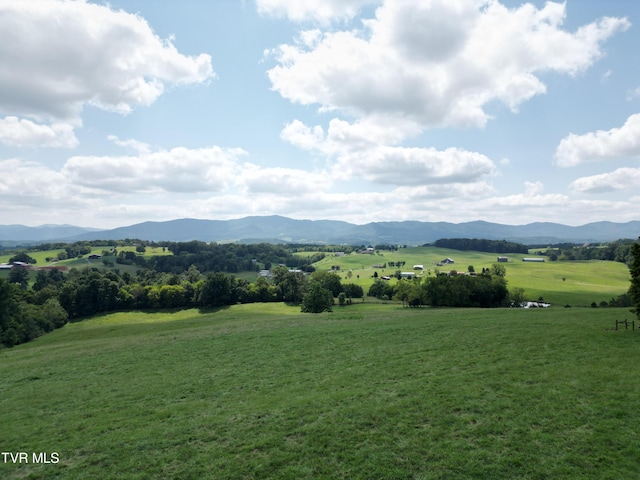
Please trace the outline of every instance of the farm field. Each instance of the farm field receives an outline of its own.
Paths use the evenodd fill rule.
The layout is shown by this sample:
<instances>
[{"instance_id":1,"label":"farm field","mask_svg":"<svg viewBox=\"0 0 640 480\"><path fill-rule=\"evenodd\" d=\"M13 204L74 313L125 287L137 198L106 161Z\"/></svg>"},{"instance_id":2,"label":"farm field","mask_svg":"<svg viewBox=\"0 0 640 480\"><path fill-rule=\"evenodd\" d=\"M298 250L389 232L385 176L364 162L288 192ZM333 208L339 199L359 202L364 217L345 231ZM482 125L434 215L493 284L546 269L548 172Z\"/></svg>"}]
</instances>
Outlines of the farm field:
<instances>
[{"instance_id":1,"label":"farm field","mask_svg":"<svg viewBox=\"0 0 640 480\"><path fill-rule=\"evenodd\" d=\"M65 265L69 266L84 265L90 261L85 257L91 254L95 254L102 255L104 250L110 250L114 247L105 245L105 246L93 246L90 254L85 255L81 258L75 258L53 262L47 261L47 258L56 258L58 253L63 252L65 249L58 249L26 252L37 261L36 267L55 264L56 265ZM137 254L144 256L173 255L170 251L165 249L163 252L162 247L146 247L146 252ZM117 251L127 251L136 252L136 246L124 246L117 247ZM15 254L0 255L0 263L6 263ZM91 263L101 263L100 261L94 262Z\"/></svg>"},{"instance_id":2,"label":"farm field","mask_svg":"<svg viewBox=\"0 0 640 480\"><path fill-rule=\"evenodd\" d=\"M93 246L90 254L83 255L81 258L72 258L55 262L47 261L47 257L48 259L56 258L58 253L64 251L64 249L45 250L41 251L26 252L38 262L34 265L37 267L52 265L63 266L70 268L83 268L85 267L98 268L102 270L113 269L117 269L122 273L126 271L131 274L135 274L141 267L134 265L115 264L116 256L104 256L100 259L96 260L88 260L88 255L95 254L102 255L103 251L110 250L114 247L105 245L105 246ZM161 247L146 247L146 252L136 254L146 257L164 255L173 255L170 251ZM117 252L126 251L136 252L136 246L122 246L117 248ZM0 255L0 263L7 263L14 254ZM105 259L114 263L113 267L106 267L101 260ZM8 271L0 271L0 278L8 278ZM32 282L35 278L35 273L31 271L30 276Z\"/></svg>"},{"instance_id":3,"label":"farm field","mask_svg":"<svg viewBox=\"0 0 640 480\"><path fill-rule=\"evenodd\" d=\"M0 478L123 478L235 478L534 479L616 479L637 477L640 379L630 367L640 364L640 330L613 330L616 319L631 318L627 309L577 308L464 310L446 309L403 309L396 305L356 304L319 315L299 314L299 308L276 304L252 304L201 312L194 310L158 313L131 312L103 315L72 324L29 343L0 351L0 447L3 452L57 452L60 462L46 465L0 463Z\"/></svg>"},{"instance_id":4,"label":"farm field","mask_svg":"<svg viewBox=\"0 0 640 480\"><path fill-rule=\"evenodd\" d=\"M509 262L501 264L506 268L507 285L510 290L516 287L524 288L527 299L536 301L540 298L555 305L589 306L594 302L598 305L627 292L630 280L628 267L620 262L597 261L564 261L537 263L522 262L522 258L536 255L508 254ZM379 255L350 254L339 258L330 253L322 260L313 264L318 270L330 269L332 265L340 265L339 274L343 283L355 283L363 287L365 295L373 281L373 274L393 276L398 267L373 268L374 265L400 261L407 262L400 270L411 271L414 264L425 265L424 275L434 275L436 271L447 272L451 270L466 271L471 264L477 273L497 262L497 255L483 252L461 251L432 247L411 247L394 251L381 251ZM115 264L111 267L106 267L101 260L89 260L86 255L81 258L67 259L55 264L72 268L95 267L101 269L114 269L134 275L141 268L136 265ZM60 250L30 253L38 262L36 266L47 265L46 257L55 257ZM162 255L172 255L168 250L162 251L161 247L148 247L143 256ZM257 277L255 272L238 272L235 276L253 282ZM445 258L452 258L456 262L452 265L438 266L434 264ZM110 247L100 246L92 248L92 253L100 254ZM135 251L135 247L118 247L118 251ZM8 278L9 270L2 270L0 278ZM10 255L0 256L0 262L8 262ZM299 256L308 256L316 252L298 252ZM35 272L30 272L31 283L35 280ZM105 260L115 261L115 257L105 256Z\"/></svg>"},{"instance_id":5,"label":"farm field","mask_svg":"<svg viewBox=\"0 0 640 480\"><path fill-rule=\"evenodd\" d=\"M593 302L600 303L627 292L630 280L628 266L618 262L596 261L564 261L537 263L522 262L523 257L536 257L532 254L508 254L509 262L500 264L506 268L506 279L509 290L516 287L524 288L527 299L536 300L541 297L546 301L556 305L589 306ZM436 271L447 272L451 270L466 271L469 265L473 265L476 272L481 272L483 268L489 268L497 262L497 254L468 251L462 251L432 247L417 247L390 251L380 251L379 255L352 254L340 257L329 254L322 260L313 265L318 269L330 269L332 265L339 265L342 283L351 282L361 285L366 291L373 282L373 274L393 276L398 267L374 268L372 266L389 262L406 261L401 271L412 271L413 265L424 265L425 270L424 275L434 275ZM456 262L451 265L436 266L435 264L446 258L451 258ZM351 269L351 277L347 276Z\"/></svg>"}]
</instances>

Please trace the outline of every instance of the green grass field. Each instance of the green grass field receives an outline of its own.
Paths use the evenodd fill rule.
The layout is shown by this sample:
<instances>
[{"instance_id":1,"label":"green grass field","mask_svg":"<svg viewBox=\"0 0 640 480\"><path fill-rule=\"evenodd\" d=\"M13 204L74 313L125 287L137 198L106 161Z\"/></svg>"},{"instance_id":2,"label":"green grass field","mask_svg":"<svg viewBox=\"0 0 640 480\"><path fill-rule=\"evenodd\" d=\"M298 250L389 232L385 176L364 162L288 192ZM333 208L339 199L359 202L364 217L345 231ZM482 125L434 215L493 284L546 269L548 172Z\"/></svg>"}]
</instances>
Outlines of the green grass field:
<instances>
[{"instance_id":1,"label":"green grass field","mask_svg":"<svg viewBox=\"0 0 640 480\"><path fill-rule=\"evenodd\" d=\"M45 259L50 258L56 258L58 253L64 251L64 249L56 249L52 250L46 250L30 252L26 253L37 261L36 266L43 266L53 264ZM162 247L146 247L146 251L138 255L148 256L173 255L170 251L166 249L163 251ZM93 246L90 254L96 254L101 255L104 250L111 250L113 246ZM55 263L62 265L73 265L73 262L81 261L86 262L87 255L82 256L84 258L63 260ZM117 247L117 251L129 251L136 252L136 246L123 246L121 247ZM0 263L6 263L15 254L6 254L4 255L0 255Z\"/></svg>"},{"instance_id":2,"label":"green grass field","mask_svg":"<svg viewBox=\"0 0 640 480\"><path fill-rule=\"evenodd\" d=\"M594 302L598 305L627 292L630 280L628 266L618 262L596 261L566 261L535 263L521 262L523 257L536 255L510 254L508 263L502 264L506 269L507 287L511 289L518 287L524 289L527 299L536 300L541 297L554 305L589 306ZM395 252L381 251L381 255L369 255L355 254L339 257L329 254L321 261L314 264L317 269L330 269L332 265L340 265L340 276L343 283L355 283L361 285L366 293L373 282L373 273L392 276L398 268L390 267L385 269L373 268L373 265L404 260L406 264L401 270L411 272L413 265L420 264L425 266L425 275L454 270L466 271L469 265L473 265L477 273L497 262L497 255L479 252L464 252L433 247L403 248ZM66 260L56 263L72 268L94 267L106 270L102 260L89 260L85 257ZM136 265L115 264L109 268L135 275L140 268ZM45 257L55 257L58 251L31 253L38 261L37 266L46 265ZM161 249L148 247L145 256L172 254ZM253 282L257 277L255 272L240 272L236 276ZM434 264L447 257L454 258L455 264L438 267ZM95 247L91 252L101 254L106 247ZM0 278L7 278L9 274L6 269L0 272ZM135 251L135 247L119 247L119 250ZM9 256L0 256L0 263L8 261ZM302 252L297 255L306 256L311 254ZM35 280L35 273L31 273L31 280ZM115 262L115 257L104 258Z\"/></svg>"},{"instance_id":3,"label":"green grass field","mask_svg":"<svg viewBox=\"0 0 640 480\"><path fill-rule=\"evenodd\" d=\"M58 453L59 463L46 465L0 463L0 478L239 479L366 479L637 479L639 471L640 377L634 372L640 361L640 331L612 331L616 319L632 318L626 309L561 308L518 310L403 309L397 306L364 303L318 315L300 314L298 308L277 304L240 305L215 311L186 310L170 313L115 313L74 323L27 344L0 351L0 448L1 452Z\"/></svg>"},{"instance_id":4,"label":"green grass field","mask_svg":"<svg viewBox=\"0 0 640 480\"><path fill-rule=\"evenodd\" d=\"M593 302L600 303L627 292L630 280L628 266L618 262L592 261L572 261L533 263L522 262L522 258L536 255L508 254L509 262L502 264L506 269L506 277L509 289L517 287L523 288L528 299L536 300L540 297L555 305L588 306ZM343 282L351 282L361 285L367 291L373 281L372 274L393 276L398 267L388 267L383 270L372 266L389 262L406 261L401 271L412 271L413 265L424 265L425 270L424 275L434 275L436 271L445 272L452 270L467 271L469 265L473 265L476 272L480 272L484 268L489 268L498 261L496 254L469 251L467 252L431 247L404 248L394 252L380 251L380 255L351 254L340 258L330 254L321 261L314 264L317 269L330 269L332 265L340 265L340 275ZM456 262L452 265L437 266L434 264L445 258L452 258ZM351 271L350 279L347 275Z\"/></svg>"}]
</instances>

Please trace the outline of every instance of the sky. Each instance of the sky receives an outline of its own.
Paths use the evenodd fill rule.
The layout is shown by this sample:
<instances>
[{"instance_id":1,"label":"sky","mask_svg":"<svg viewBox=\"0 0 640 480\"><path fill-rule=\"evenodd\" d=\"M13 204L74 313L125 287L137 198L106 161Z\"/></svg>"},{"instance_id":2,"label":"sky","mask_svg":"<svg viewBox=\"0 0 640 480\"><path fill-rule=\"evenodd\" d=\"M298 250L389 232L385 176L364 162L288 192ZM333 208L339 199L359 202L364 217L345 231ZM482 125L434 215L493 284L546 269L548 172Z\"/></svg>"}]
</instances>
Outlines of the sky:
<instances>
[{"instance_id":1,"label":"sky","mask_svg":"<svg viewBox=\"0 0 640 480\"><path fill-rule=\"evenodd\" d=\"M640 219L640 2L633 0L573 0L559 1L483 0L166 0L0 0L0 224L65 224L109 229L142 222L190 218L223 220L258 215L281 215L298 219L334 219L359 224L382 221L464 222L478 220L517 225L543 221L577 225L601 221L627 222Z\"/></svg>"}]
</instances>

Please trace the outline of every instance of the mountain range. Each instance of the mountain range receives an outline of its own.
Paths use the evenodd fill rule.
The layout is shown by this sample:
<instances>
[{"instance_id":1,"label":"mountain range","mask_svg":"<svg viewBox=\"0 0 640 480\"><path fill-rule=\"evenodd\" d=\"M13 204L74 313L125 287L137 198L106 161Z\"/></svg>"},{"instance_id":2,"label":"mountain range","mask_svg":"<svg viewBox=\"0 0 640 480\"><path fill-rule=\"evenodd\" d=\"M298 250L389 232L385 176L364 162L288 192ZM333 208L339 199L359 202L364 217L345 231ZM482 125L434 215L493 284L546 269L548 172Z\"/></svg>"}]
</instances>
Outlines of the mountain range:
<instances>
[{"instance_id":1,"label":"mountain range","mask_svg":"<svg viewBox=\"0 0 640 480\"><path fill-rule=\"evenodd\" d=\"M556 223L540 222L523 225L508 225L479 221L461 223L408 221L396 222L377 222L360 225L331 220L298 220L280 216L256 216L230 220L180 219L162 222L147 222L106 230L102 230L64 225L45 225L34 227L19 225L0 225L0 242L5 245L31 244L57 241L70 242L86 240L112 240L129 238L153 241L190 241L254 243L264 242L275 243L349 244L354 245L369 244L420 245L444 238L481 238L493 240L507 240L532 245L550 244L566 242L575 243L615 241L622 238L637 239L640 235L640 220L626 223L600 222L577 226L569 226Z\"/></svg>"}]
</instances>

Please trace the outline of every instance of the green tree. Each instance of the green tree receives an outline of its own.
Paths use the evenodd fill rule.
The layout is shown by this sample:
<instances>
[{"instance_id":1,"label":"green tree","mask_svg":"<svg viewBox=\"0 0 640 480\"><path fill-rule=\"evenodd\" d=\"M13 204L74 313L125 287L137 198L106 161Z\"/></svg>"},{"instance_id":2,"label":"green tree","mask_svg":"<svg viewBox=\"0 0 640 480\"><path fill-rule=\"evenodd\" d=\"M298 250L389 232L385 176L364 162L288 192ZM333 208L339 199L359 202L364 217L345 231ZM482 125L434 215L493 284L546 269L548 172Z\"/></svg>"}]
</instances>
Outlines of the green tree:
<instances>
[{"instance_id":1,"label":"green tree","mask_svg":"<svg viewBox=\"0 0 640 480\"><path fill-rule=\"evenodd\" d=\"M311 279L316 281L320 283L322 287L330 291L333 297L337 297L343 289L339 275L331 272L325 271L316 271L311 275Z\"/></svg>"},{"instance_id":2,"label":"green tree","mask_svg":"<svg viewBox=\"0 0 640 480\"><path fill-rule=\"evenodd\" d=\"M184 288L180 285L162 285L159 290L159 300L161 308L175 308L185 306L185 292Z\"/></svg>"},{"instance_id":3,"label":"green tree","mask_svg":"<svg viewBox=\"0 0 640 480\"><path fill-rule=\"evenodd\" d=\"M632 259L630 268L631 282L629 293L635 305L634 313L640 318L640 243L637 242L632 245L631 250Z\"/></svg>"},{"instance_id":4,"label":"green tree","mask_svg":"<svg viewBox=\"0 0 640 480\"><path fill-rule=\"evenodd\" d=\"M223 272L208 273L203 282L199 283L201 287L198 297L198 303L203 306L207 307L212 306L230 305L236 303L237 298L235 284L235 277Z\"/></svg>"},{"instance_id":5,"label":"green tree","mask_svg":"<svg viewBox=\"0 0 640 480\"><path fill-rule=\"evenodd\" d=\"M361 298L365 295L364 294L363 288L359 285L352 283L348 283L343 286L344 290L344 292L347 298Z\"/></svg>"},{"instance_id":6,"label":"green tree","mask_svg":"<svg viewBox=\"0 0 640 480\"><path fill-rule=\"evenodd\" d=\"M305 313L320 313L326 311L332 311L333 299L332 293L328 290L322 287L322 286L318 281L312 280L308 284L306 291L302 299L301 306L301 311Z\"/></svg>"},{"instance_id":7,"label":"green tree","mask_svg":"<svg viewBox=\"0 0 640 480\"><path fill-rule=\"evenodd\" d=\"M56 298L49 298L42 306L42 310L47 321L52 324L54 328L59 328L63 326L67 323L68 319L68 314L62 307L59 302Z\"/></svg>"},{"instance_id":8,"label":"green tree","mask_svg":"<svg viewBox=\"0 0 640 480\"><path fill-rule=\"evenodd\" d=\"M35 264L38 262L34 258L28 255L25 251L21 251L14 256L9 259L9 263L18 262L22 262L30 264Z\"/></svg>"},{"instance_id":9,"label":"green tree","mask_svg":"<svg viewBox=\"0 0 640 480\"><path fill-rule=\"evenodd\" d=\"M388 282L377 279L370 287L368 291L367 295L371 297L375 297L381 299L384 297L392 298L394 293L394 289Z\"/></svg>"},{"instance_id":10,"label":"green tree","mask_svg":"<svg viewBox=\"0 0 640 480\"><path fill-rule=\"evenodd\" d=\"M346 303L346 295L344 292L340 292L340 293L338 296L338 301L340 306L344 306Z\"/></svg>"},{"instance_id":11,"label":"green tree","mask_svg":"<svg viewBox=\"0 0 640 480\"><path fill-rule=\"evenodd\" d=\"M250 284L247 288L247 293L248 297L245 301L252 302L271 302L277 300L277 287L269 285L269 282L263 277L259 277L254 284Z\"/></svg>"},{"instance_id":12,"label":"green tree","mask_svg":"<svg viewBox=\"0 0 640 480\"><path fill-rule=\"evenodd\" d=\"M400 280L396 285L394 298L401 301L404 309L408 301L411 293L411 286L410 282L404 280Z\"/></svg>"},{"instance_id":13,"label":"green tree","mask_svg":"<svg viewBox=\"0 0 640 480\"><path fill-rule=\"evenodd\" d=\"M515 307L519 307L524 303L525 299L525 290L519 287L515 287L509 291L509 302L511 306Z\"/></svg>"},{"instance_id":14,"label":"green tree","mask_svg":"<svg viewBox=\"0 0 640 480\"><path fill-rule=\"evenodd\" d=\"M506 269L503 265L497 264L493 264L491 268L491 275L497 276L500 277L505 277L506 273Z\"/></svg>"},{"instance_id":15,"label":"green tree","mask_svg":"<svg viewBox=\"0 0 640 480\"><path fill-rule=\"evenodd\" d=\"M186 273L186 277L189 282L194 284L196 283L203 278L202 274L200 272L197 267L193 264L191 265L190 265Z\"/></svg>"},{"instance_id":16,"label":"green tree","mask_svg":"<svg viewBox=\"0 0 640 480\"><path fill-rule=\"evenodd\" d=\"M280 298L286 302L298 303L302 300L305 290L305 283L306 283L304 275L300 272L289 271L288 267L279 266L272 269L273 279L273 284L277 287Z\"/></svg>"},{"instance_id":17,"label":"green tree","mask_svg":"<svg viewBox=\"0 0 640 480\"><path fill-rule=\"evenodd\" d=\"M25 268L17 267L13 267L10 272L8 279L10 283L14 283L19 285L22 289L26 289L28 285L29 277L29 272Z\"/></svg>"}]
</instances>

